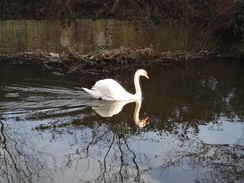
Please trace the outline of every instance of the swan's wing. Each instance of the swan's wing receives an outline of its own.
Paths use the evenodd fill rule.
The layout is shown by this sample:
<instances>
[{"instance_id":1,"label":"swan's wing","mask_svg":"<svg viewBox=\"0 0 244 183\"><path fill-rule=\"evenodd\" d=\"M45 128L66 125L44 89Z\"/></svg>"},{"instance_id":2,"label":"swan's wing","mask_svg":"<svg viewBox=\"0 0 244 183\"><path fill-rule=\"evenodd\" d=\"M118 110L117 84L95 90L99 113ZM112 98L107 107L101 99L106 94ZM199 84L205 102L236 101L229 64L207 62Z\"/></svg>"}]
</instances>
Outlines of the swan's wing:
<instances>
[{"instance_id":1,"label":"swan's wing","mask_svg":"<svg viewBox=\"0 0 244 183\"><path fill-rule=\"evenodd\" d=\"M112 79L103 79L105 80L100 80L96 82L94 86L92 87L92 91L96 92L97 96L99 95L100 96L96 98L101 98L107 100L123 100L123 98L126 98L131 97L131 94L126 91L119 83Z\"/></svg>"}]
</instances>

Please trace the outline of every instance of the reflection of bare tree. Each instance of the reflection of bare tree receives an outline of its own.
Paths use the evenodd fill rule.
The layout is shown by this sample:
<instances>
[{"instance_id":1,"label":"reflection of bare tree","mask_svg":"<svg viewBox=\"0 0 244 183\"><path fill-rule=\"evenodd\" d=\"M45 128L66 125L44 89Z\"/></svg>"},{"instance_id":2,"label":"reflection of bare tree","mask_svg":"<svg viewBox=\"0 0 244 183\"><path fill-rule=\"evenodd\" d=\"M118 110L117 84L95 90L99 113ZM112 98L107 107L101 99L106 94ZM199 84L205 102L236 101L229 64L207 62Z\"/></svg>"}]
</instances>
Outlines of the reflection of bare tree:
<instances>
[{"instance_id":1,"label":"reflection of bare tree","mask_svg":"<svg viewBox=\"0 0 244 183\"><path fill-rule=\"evenodd\" d=\"M13 139L7 135L5 131L3 122L0 121L0 144L1 142L0 151L0 161L1 165L0 170L1 174L0 178L0 182L18 183L21 182L33 182L38 181L36 182L41 182L45 179L46 180L48 179L50 174L46 173L45 177L42 175L38 176L40 170L44 170L45 173L46 171L42 163L32 155L30 156L29 156L22 151L23 147L21 148L19 147L25 145L25 143L18 143L21 142L17 139Z\"/></svg>"},{"instance_id":2,"label":"reflection of bare tree","mask_svg":"<svg viewBox=\"0 0 244 183\"><path fill-rule=\"evenodd\" d=\"M12 174L13 171L17 172L16 171L16 165L10 152L8 151L6 142L6 138L4 132L4 125L1 120L0 123L0 132L1 152L0 156L1 158L1 174L4 175L5 175L5 180L8 182L10 182L17 179L15 178L11 177L17 174ZM12 169L11 167L12 165Z\"/></svg>"},{"instance_id":3,"label":"reflection of bare tree","mask_svg":"<svg viewBox=\"0 0 244 183\"><path fill-rule=\"evenodd\" d=\"M234 147L223 145L209 145L196 140L187 138L173 141L171 135L164 134L158 135L156 133L133 136L124 135L119 133L118 129L105 125L92 129L85 128L78 129L83 131L81 134L75 131L70 135L76 137L75 141L79 144L76 149L69 157L64 165L63 163L62 174L68 176L70 171L75 170L82 170L81 167L84 166L82 173L83 180L91 180L90 173L96 170L92 180L96 180L99 182L119 182L135 180L142 181L144 180L143 175L153 176L149 172L156 172L161 174L162 178L164 178L165 174L174 174L176 169L180 169L184 172L204 172L204 173L192 178L192 180L200 180L200 182L211 181L209 182L222 180L222 176L231 177L235 180L239 180L239 176L242 169L241 147L236 146ZM138 140L140 142L139 147L135 145ZM221 171L226 170L224 175ZM146 144L150 146L149 150ZM63 138L61 134L59 138Z\"/></svg>"},{"instance_id":4,"label":"reflection of bare tree","mask_svg":"<svg viewBox=\"0 0 244 183\"><path fill-rule=\"evenodd\" d=\"M93 127L81 124L78 126L59 126L47 128L44 130L24 131L20 128L5 128L1 122L1 160L2 164L0 177L3 182L20 182L24 180L31 182L57 182L61 181L84 182L141 182L154 179L167 181L175 177L174 174L179 171L183 174L187 175L188 173L197 174L197 177L192 176L190 183L197 180L200 182L218 182L223 179L227 181L242 181L241 174L243 167L242 146L214 145L208 145L194 138L182 137L180 138L166 131L149 132L139 133L135 135L125 134L117 123L113 124L108 123L102 124L95 122ZM178 182L181 177L175 181Z\"/></svg>"},{"instance_id":5,"label":"reflection of bare tree","mask_svg":"<svg viewBox=\"0 0 244 183\"><path fill-rule=\"evenodd\" d=\"M136 172L136 174L134 178L135 182L141 181L140 180L140 172L139 167L135 159L136 158L136 154L131 150L128 144L124 135L120 134L114 134L112 140L112 141L104 157L103 164L103 171L99 177L97 178L98 182L115 182L113 181L115 180L111 179L114 175L118 175L118 181L122 182L127 181L127 179L131 176L130 174L132 171ZM112 159L116 160L119 166L117 168L116 166L117 172L118 173L113 173L113 167L109 166L110 162L109 161L110 154L113 154L110 156L114 157ZM128 164L127 159L130 155L131 157L132 161L131 163L133 164ZM117 147L117 152L116 154L112 151ZM131 172L128 172L129 169Z\"/></svg>"},{"instance_id":6,"label":"reflection of bare tree","mask_svg":"<svg viewBox=\"0 0 244 183\"><path fill-rule=\"evenodd\" d=\"M83 178L87 177L91 178L90 173L98 168L97 176L92 176L99 182L112 182L117 181L121 182L123 180L131 179L131 173L135 171L135 180L140 179L139 166L136 161L136 155L130 148L125 136L118 133L116 129L108 129L104 126L97 128L97 130L86 129L82 134L83 139L76 139L77 142L83 141L84 143L78 147L72 154L70 154L60 170L65 175L71 170L78 169L83 165L83 172L81 173ZM77 134L73 136L80 136ZM101 133L100 131L104 131Z\"/></svg>"}]
</instances>

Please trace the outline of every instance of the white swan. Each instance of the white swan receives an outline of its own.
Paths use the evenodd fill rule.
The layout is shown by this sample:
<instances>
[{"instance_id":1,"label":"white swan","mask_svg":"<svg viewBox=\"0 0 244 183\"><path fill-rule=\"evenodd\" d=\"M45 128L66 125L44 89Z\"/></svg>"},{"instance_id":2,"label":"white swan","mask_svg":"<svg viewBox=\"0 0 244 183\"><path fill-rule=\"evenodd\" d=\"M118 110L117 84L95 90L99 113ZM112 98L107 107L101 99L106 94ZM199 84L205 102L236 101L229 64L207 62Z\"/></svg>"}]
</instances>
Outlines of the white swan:
<instances>
[{"instance_id":1,"label":"white swan","mask_svg":"<svg viewBox=\"0 0 244 183\"><path fill-rule=\"evenodd\" d=\"M149 78L146 71L142 69L138 69L140 70L137 70L134 76L135 94L128 93L118 82L112 79L105 79L97 81L91 90L86 88L81 88L83 89L90 94L93 98L105 100L115 100L119 101L124 100L130 100L141 99L142 95L139 79L140 76L144 76L149 79Z\"/></svg>"}]
</instances>

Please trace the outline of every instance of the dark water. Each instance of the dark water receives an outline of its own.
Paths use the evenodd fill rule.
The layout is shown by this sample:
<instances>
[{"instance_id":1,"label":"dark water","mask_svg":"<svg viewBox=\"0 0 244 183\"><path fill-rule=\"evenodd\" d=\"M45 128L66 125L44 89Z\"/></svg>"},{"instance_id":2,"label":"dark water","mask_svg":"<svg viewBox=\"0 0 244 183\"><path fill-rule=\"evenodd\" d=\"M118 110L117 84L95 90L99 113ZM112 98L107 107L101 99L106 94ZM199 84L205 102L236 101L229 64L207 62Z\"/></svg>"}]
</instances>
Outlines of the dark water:
<instances>
[{"instance_id":1,"label":"dark water","mask_svg":"<svg viewBox=\"0 0 244 183\"><path fill-rule=\"evenodd\" d=\"M68 182L158 182L172 183L177 182L185 183L196 182L232 182L236 183L243 182L244 160L244 64L237 61L223 61L219 62L208 62L184 65L157 67L148 69L150 79L141 79L143 95L143 101L123 102L111 102L92 100L81 90L82 86L91 87L99 76L78 78L67 76L55 76L41 71L33 67L27 67L1 66L0 75L0 182L29 182L34 183L53 182L57 183ZM133 91L132 73L128 72L110 74L122 83L128 91Z\"/></svg>"}]
</instances>

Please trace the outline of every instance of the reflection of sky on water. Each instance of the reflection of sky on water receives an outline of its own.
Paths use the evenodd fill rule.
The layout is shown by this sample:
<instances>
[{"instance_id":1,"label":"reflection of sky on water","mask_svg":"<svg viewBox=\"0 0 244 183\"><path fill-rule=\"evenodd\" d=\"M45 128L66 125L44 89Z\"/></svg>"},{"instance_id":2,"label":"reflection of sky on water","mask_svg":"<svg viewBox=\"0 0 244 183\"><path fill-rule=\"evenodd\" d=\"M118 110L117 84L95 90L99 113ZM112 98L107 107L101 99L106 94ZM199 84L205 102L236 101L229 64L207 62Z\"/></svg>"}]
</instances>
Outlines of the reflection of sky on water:
<instances>
[{"instance_id":1,"label":"reflection of sky on water","mask_svg":"<svg viewBox=\"0 0 244 183\"><path fill-rule=\"evenodd\" d=\"M24 159L30 168L38 163L47 170L50 177L46 177L45 181L49 179L53 182L64 182L71 181L76 182L81 181L93 181L97 180L101 181L104 179L114 181L113 175L119 176L118 172L122 173L125 181L131 181L138 176L140 180L147 181L162 182L163 179L166 182L192 182L209 174L209 177L214 172L216 172L215 167L212 167L212 163L219 163L219 166L223 166L222 163L227 163L232 166L235 164L240 167L240 162L233 162L229 158L228 162L223 162L222 158L215 155L222 152L222 156L231 156L226 152L232 151L228 146L224 147L228 150L222 149L218 149L221 143L232 145L237 143L243 136L243 128L240 128L242 124L237 122L229 123L225 118L221 120L221 130L214 128L216 124L200 125L200 130L198 134L194 134L190 128L187 134L188 138L183 139L179 136L166 131L142 131L136 134L118 134L112 131L107 124L98 125L95 129L84 126L85 125L53 128L44 130L34 130L43 121L34 121L30 125L20 122L6 125L5 133L13 140L18 142L16 147L11 150L13 154L16 150L20 153L18 158ZM34 172L33 177L38 176L45 177L42 171ZM180 124L176 131L182 131ZM237 131L232 133L229 127ZM201 161L205 164L203 167ZM222 136L221 132L225 133ZM214 180L210 177L209 180Z\"/></svg>"},{"instance_id":2,"label":"reflection of sky on water","mask_svg":"<svg viewBox=\"0 0 244 183\"><path fill-rule=\"evenodd\" d=\"M206 125L200 125L199 128L200 130L198 135L198 139L203 141L204 143L211 144L219 144L238 145L244 145L244 123L242 122L229 122L229 119L225 117L220 117L220 118L217 123L210 123Z\"/></svg>"}]
</instances>

